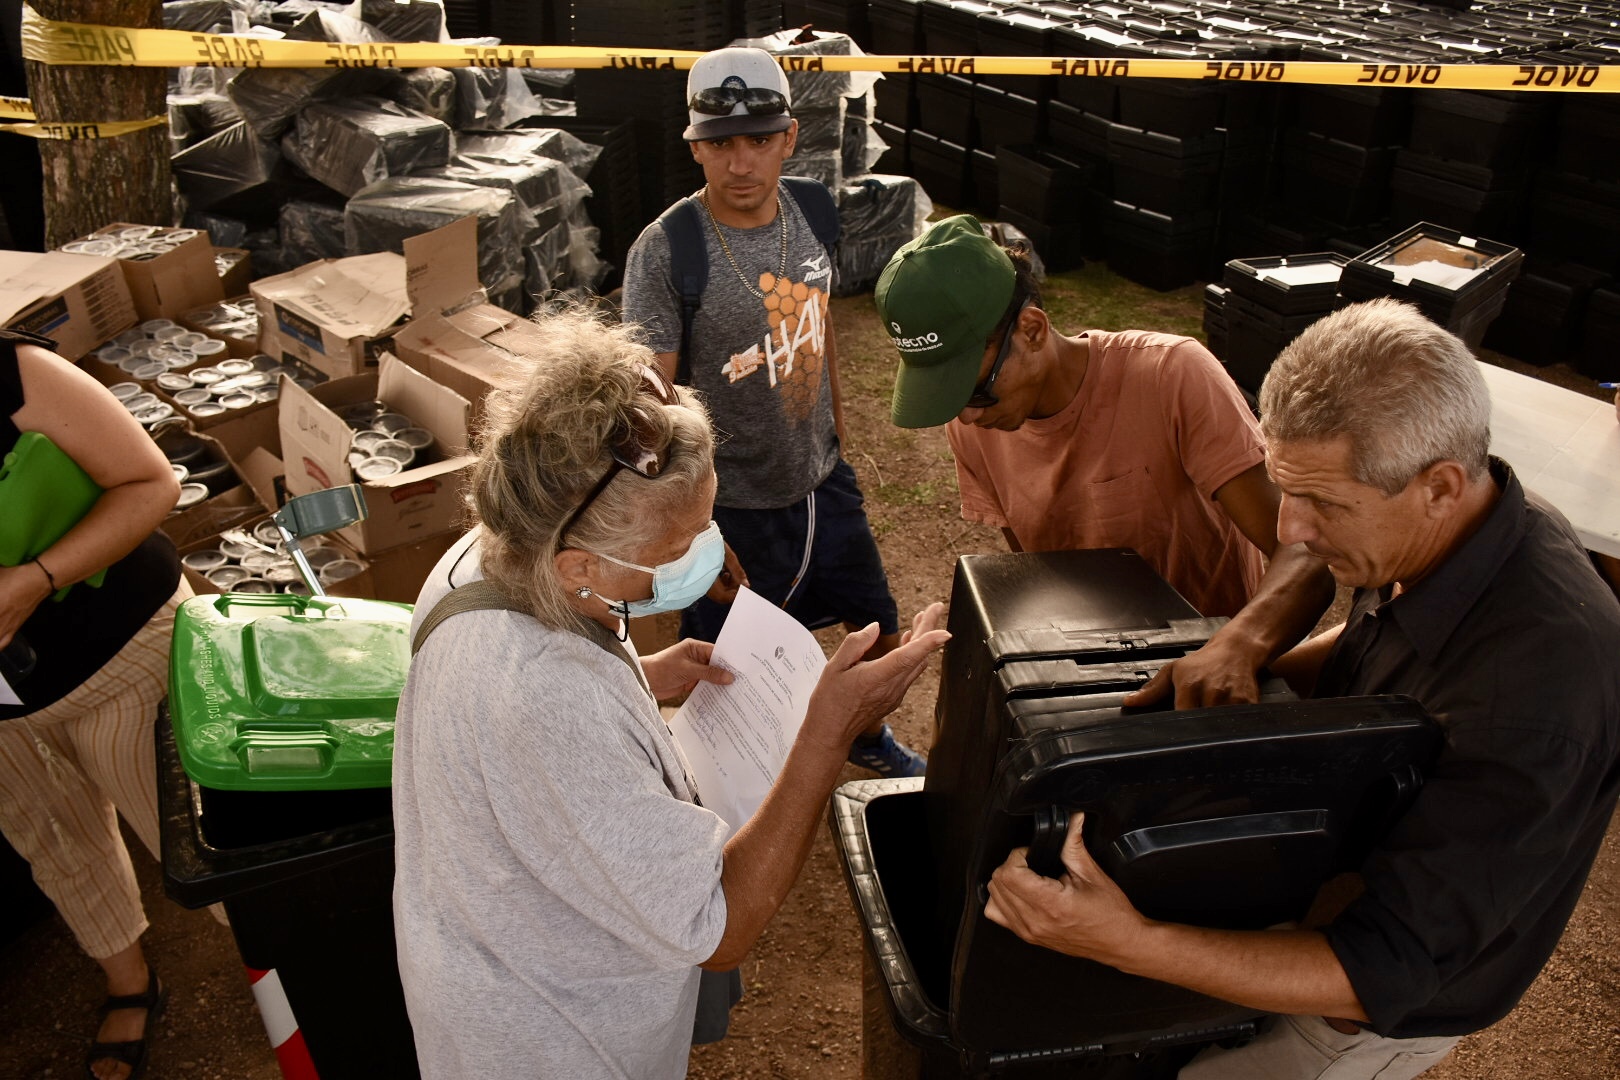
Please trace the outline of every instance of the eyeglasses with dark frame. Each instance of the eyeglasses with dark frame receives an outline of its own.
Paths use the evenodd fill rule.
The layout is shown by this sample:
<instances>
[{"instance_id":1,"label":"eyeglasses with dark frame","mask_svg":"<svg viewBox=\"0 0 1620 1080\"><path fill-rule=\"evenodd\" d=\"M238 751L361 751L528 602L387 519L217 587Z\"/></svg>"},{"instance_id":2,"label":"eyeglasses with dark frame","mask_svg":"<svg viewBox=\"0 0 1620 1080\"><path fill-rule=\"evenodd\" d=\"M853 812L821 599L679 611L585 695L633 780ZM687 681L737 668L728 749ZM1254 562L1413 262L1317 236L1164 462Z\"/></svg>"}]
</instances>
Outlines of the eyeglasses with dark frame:
<instances>
[{"instance_id":1,"label":"eyeglasses with dark frame","mask_svg":"<svg viewBox=\"0 0 1620 1080\"><path fill-rule=\"evenodd\" d=\"M1026 300L1011 319L1005 332L996 358L984 382L975 388L963 408L983 409L991 407L999 403L999 398L994 395L993 389L1003 365L1009 355L1011 346L1022 312L1030 303Z\"/></svg>"},{"instance_id":2,"label":"eyeglasses with dark frame","mask_svg":"<svg viewBox=\"0 0 1620 1080\"><path fill-rule=\"evenodd\" d=\"M786 96L778 91L764 88L719 86L707 88L698 91L690 98L688 104L691 111L714 116L730 116L738 103L743 104L748 114L754 116L782 114L788 112L789 106Z\"/></svg>"},{"instance_id":3,"label":"eyeglasses with dark frame","mask_svg":"<svg viewBox=\"0 0 1620 1080\"><path fill-rule=\"evenodd\" d=\"M657 449L657 426L643 405L637 404L631 408L629 429L622 438L616 441L611 449L612 465L567 518L558 533L559 545L589 507L603 492L621 470L628 470L646 479L654 479L661 475L667 463L669 450L668 443ZM660 405L679 405L680 400L674 384L658 368L642 364L640 391L653 395Z\"/></svg>"}]
</instances>

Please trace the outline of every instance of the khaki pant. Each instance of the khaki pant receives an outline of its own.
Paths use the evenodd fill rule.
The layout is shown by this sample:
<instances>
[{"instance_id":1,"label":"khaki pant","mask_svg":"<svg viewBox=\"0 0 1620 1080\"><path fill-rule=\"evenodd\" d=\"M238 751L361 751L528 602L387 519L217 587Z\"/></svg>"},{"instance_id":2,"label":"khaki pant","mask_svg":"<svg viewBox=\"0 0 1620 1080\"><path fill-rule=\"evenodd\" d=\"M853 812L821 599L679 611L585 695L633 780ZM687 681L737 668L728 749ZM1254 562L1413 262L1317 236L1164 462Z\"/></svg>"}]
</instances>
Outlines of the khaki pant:
<instances>
[{"instance_id":1,"label":"khaki pant","mask_svg":"<svg viewBox=\"0 0 1620 1080\"><path fill-rule=\"evenodd\" d=\"M87 682L50 707L0 724L0 831L30 864L36 884L53 901L85 953L99 961L133 945L147 926L134 872L116 820L120 813L155 858L159 857L154 729L158 706L167 691L169 651L176 607L193 593L183 579L178 590L131 641Z\"/></svg>"},{"instance_id":2,"label":"khaki pant","mask_svg":"<svg viewBox=\"0 0 1620 1080\"><path fill-rule=\"evenodd\" d=\"M1209 1047L1178 1073L1178 1080L1407 1080L1418 1076L1445 1059L1459 1038L1453 1037L1402 1039L1385 1038L1367 1030L1345 1035L1315 1016L1281 1016L1251 1044L1230 1050Z\"/></svg>"}]
</instances>

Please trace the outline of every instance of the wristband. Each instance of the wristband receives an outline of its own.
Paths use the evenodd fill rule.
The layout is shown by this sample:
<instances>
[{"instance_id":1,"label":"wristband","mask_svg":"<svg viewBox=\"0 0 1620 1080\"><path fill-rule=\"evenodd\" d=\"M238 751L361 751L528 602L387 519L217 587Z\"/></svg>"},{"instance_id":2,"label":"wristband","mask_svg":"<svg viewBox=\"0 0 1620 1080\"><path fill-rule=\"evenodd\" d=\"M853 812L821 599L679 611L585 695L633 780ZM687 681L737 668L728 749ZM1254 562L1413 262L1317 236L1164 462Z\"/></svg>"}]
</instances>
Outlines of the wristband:
<instances>
[{"instance_id":1,"label":"wristband","mask_svg":"<svg viewBox=\"0 0 1620 1080\"><path fill-rule=\"evenodd\" d=\"M54 577L45 565L37 558L30 561L35 565L44 573L49 583L51 592L58 592L58 587Z\"/></svg>"}]
</instances>

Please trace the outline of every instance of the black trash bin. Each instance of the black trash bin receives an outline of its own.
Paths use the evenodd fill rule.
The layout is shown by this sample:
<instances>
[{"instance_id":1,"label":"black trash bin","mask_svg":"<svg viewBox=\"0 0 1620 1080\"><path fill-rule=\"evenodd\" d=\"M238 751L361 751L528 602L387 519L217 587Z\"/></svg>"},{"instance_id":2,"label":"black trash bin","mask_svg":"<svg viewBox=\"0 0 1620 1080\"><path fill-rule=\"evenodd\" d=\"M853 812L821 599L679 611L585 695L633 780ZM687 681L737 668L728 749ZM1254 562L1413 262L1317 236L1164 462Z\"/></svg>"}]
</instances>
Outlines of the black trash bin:
<instances>
[{"instance_id":1,"label":"black trash bin","mask_svg":"<svg viewBox=\"0 0 1620 1080\"><path fill-rule=\"evenodd\" d=\"M409 606L338 598L230 594L195 598L180 607L171 659L171 694L156 725L162 859L166 894L188 908L222 901L245 966L273 975L285 999L265 1000L262 979L255 992L287 1076L306 1077L311 1063L321 1080L415 1078L419 1072L397 967L392 916L393 848L390 778L393 716L408 659ZM298 1070L279 1043L294 1027L307 1050L307 1063Z\"/></svg>"},{"instance_id":2,"label":"black trash bin","mask_svg":"<svg viewBox=\"0 0 1620 1080\"><path fill-rule=\"evenodd\" d=\"M1031 845L1031 863L1057 858L1071 812L1085 812L1088 850L1145 915L1203 926L1254 929L1302 918L1321 883L1355 866L1415 795L1442 739L1438 727L1415 702L1394 696L1300 701L1274 681L1265 682L1258 704L1178 711L1124 709L1120 697L1163 663L1195 647L1220 623L1202 620L1130 551L969 556L959 561L951 605L953 638L944 655L935 749L926 781L860 781L838 789L832 828L896 1031L923 1051L922 1077L1071 1075L1144 1078L1168 1075L1203 1044L1251 1038L1261 1017L1255 1011L1027 944L985 919L986 882L1014 846Z\"/></svg>"}]
</instances>

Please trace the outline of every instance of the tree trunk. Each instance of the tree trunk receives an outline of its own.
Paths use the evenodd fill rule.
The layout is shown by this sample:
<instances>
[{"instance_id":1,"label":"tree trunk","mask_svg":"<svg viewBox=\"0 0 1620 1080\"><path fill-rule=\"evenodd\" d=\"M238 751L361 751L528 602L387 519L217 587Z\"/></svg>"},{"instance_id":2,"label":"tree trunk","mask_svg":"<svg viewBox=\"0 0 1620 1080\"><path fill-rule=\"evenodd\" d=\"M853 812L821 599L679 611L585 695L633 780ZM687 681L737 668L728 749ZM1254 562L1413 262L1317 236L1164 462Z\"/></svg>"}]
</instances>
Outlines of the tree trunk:
<instances>
[{"instance_id":1,"label":"tree trunk","mask_svg":"<svg viewBox=\"0 0 1620 1080\"><path fill-rule=\"evenodd\" d=\"M115 221L159 225L174 224L168 127L160 125L109 138L40 140L46 216L46 248L52 248ZM30 60L26 62L30 95L39 122L91 124L112 121L132 121L165 114L168 70L160 68L62 65L52 66ZM141 28L162 27L160 0L32 0L35 11L48 19Z\"/></svg>"}]
</instances>

